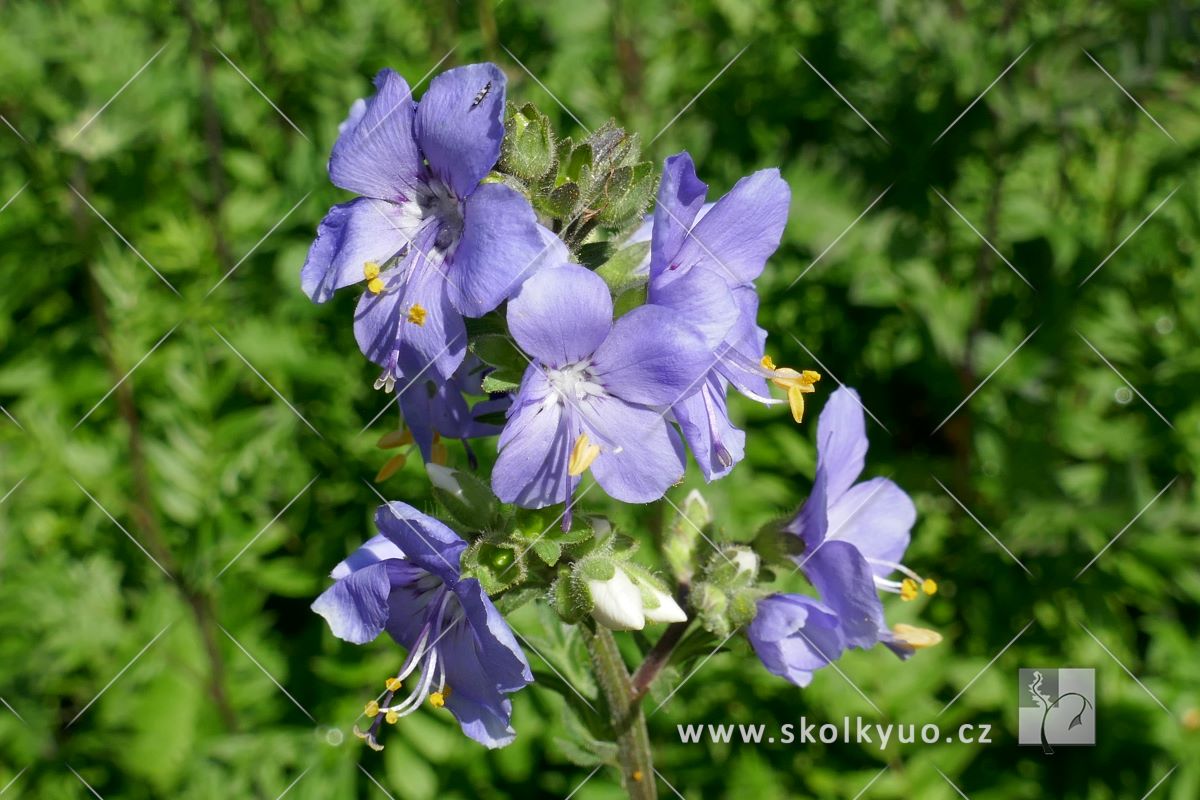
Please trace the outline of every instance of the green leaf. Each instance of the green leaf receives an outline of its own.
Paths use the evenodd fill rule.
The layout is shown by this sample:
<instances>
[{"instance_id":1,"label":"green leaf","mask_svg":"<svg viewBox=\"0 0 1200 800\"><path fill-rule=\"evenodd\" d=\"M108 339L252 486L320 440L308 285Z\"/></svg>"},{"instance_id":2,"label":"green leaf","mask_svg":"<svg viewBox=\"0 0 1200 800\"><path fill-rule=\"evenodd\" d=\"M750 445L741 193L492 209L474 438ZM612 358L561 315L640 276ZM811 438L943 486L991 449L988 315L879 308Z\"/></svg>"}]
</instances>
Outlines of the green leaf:
<instances>
[{"instance_id":1,"label":"green leaf","mask_svg":"<svg viewBox=\"0 0 1200 800\"><path fill-rule=\"evenodd\" d=\"M488 394L512 392L519 388L521 373L506 369L499 369L484 377L482 384L482 391Z\"/></svg>"},{"instance_id":2,"label":"green leaf","mask_svg":"<svg viewBox=\"0 0 1200 800\"><path fill-rule=\"evenodd\" d=\"M604 279L614 296L619 296L629 290L646 284L649 274L637 269L650 251L650 241L634 243L619 250L601 266L596 270L597 274Z\"/></svg>"}]
</instances>

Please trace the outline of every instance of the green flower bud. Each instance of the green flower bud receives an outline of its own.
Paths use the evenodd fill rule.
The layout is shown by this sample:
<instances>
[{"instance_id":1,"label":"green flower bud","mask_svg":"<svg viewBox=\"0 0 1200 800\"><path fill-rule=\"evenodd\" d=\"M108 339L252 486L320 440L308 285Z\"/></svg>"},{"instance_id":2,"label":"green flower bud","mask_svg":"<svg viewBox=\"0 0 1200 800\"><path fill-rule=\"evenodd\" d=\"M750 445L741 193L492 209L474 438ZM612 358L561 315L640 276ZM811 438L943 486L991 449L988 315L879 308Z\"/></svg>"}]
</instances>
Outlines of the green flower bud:
<instances>
[{"instance_id":1,"label":"green flower bud","mask_svg":"<svg viewBox=\"0 0 1200 800\"><path fill-rule=\"evenodd\" d=\"M542 180L556 165L554 134L548 118L539 112L533 104L527 104L518 109L511 106L505 124L505 135L501 146L500 166L502 170L533 184Z\"/></svg>"}]
</instances>

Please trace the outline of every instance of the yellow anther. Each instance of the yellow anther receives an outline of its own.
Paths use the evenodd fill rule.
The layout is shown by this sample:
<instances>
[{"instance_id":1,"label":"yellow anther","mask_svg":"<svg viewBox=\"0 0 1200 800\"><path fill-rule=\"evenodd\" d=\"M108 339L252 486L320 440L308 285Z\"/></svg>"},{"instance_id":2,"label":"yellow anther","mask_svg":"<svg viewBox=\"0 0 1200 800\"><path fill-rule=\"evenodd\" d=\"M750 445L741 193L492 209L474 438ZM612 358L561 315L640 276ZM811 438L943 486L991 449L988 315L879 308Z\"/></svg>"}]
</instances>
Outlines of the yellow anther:
<instances>
[{"instance_id":1,"label":"yellow anther","mask_svg":"<svg viewBox=\"0 0 1200 800\"><path fill-rule=\"evenodd\" d=\"M381 449L390 449L413 443L413 439L411 431L401 430L397 429L385 434L381 437L377 443L377 447Z\"/></svg>"},{"instance_id":2,"label":"yellow anther","mask_svg":"<svg viewBox=\"0 0 1200 800\"><path fill-rule=\"evenodd\" d=\"M429 701L432 706L436 708L442 708L445 704L445 695L441 692L434 692L429 695Z\"/></svg>"},{"instance_id":3,"label":"yellow anther","mask_svg":"<svg viewBox=\"0 0 1200 800\"><path fill-rule=\"evenodd\" d=\"M389 677L385 683L387 689L392 692L398 691L402 686L402 681L395 677Z\"/></svg>"},{"instance_id":4,"label":"yellow anther","mask_svg":"<svg viewBox=\"0 0 1200 800\"><path fill-rule=\"evenodd\" d=\"M797 371L790 368L778 368L770 357L765 355L760 362L761 366L772 373L770 380L777 387L786 390L789 404L795 422L802 423L805 409L804 395L815 391L814 384L821 379L820 373L812 370Z\"/></svg>"},{"instance_id":5,"label":"yellow anther","mask_svg":"<svg viewBox=\"0 0 1200 800\"><path fill-rule=\"evenodd\" d=\"M408 321L418 326L423 326L426 320L427 312L425 308L418 304L414 304L409 310L407 317Z\"/></svg>"},{"instance_id":6,"label":"yellow anther","mask_svg":"<svg viewBox=\"0 0 1200 800\"><path fill-rule=\"evenodd\" d=\"M642 770L634 770L631 777L634 782L641 782L644 776Z\"/></svg>"},{"instance_id":7,"label":"yellow anther","mask_svg":"<svg viewBox=\"0 0 1200 800\"><path fill-rule=\"evenodd\" d=\"M378 715L380 710L380 707L377 701L371 701L366 704L364 711L364 715L372 718Z\"/></svg>"},{"instance_id":8,"label":"yellow anther","mask_svg":"<svg viewBox=\"0 0 1200 800\"><path fill-rule=\"evenodd\" d=\"M569 458L568 467L568 474L573 477L582 475L591 465L600 453L600 446L591 444L587 433L581 433L575 443Z\"/></svg>"},{"instance_id":9,"label":"yellow anther","mask_svg":"<svg viewBox=\"0 0 1200 800\"><path fill-rule=\"evenodd\" d=\"M367 287L370 292L377 295L382 293L385 287L384 283L381 278L376 277L369 280L367 284Z\"/></svg>"},{"instance_id":10,"label":"yellow anther","mask_svg":"<svg viewBox=\"0 0 1200 800\"><path fill-rule=\"evenodd\" d=\"M917 583L910 578L906 578L901 581L900 592L901 599L905 601L910 601L915 599L919 595Z\"/></svg>"},{"instance_id":11,"label":"yellow anther","mask_svg":"<svg viewBox=\"0 0 1200 800\"><path fill-rule=\"evenodd\" d=\"M389 710L391 711L386 712L385 719L388 724L395 724L399 720L400 716L398 712L394 710Z\"/></svg>"},{"instance_id":12,"label":"yellow anther","mask_svg":"<svg viewBox=\"0 0 1200 800\"><path fill-rule=\"evenodd\" d=\"M448 449L444 443L437 441L435 436L435 440L431 448L431 462L444 467L448 462Z\"/></svg>"},{"instance_id":13,"label":"yellow anther","mask_svg":"<svg viewBox=\"0 0 1200 800\"><path fill-rule=\"evenodd\" d=\"M407 457L404 453L398 453L387 461L381 468L375 477L375 482L381 482L391 477L405 465Z\"/></svg>"},{"instance_id":14,"label":"yellow anther","mask_svg":"<svg viewBox=\"0 0 1200 800\"><path fill-rule=\"evenodd\" d=\"M377 262L371 261L364 262L364 277L369 281L376 279L380 273L380 266Z\"/></svg>"},{"instance_id":15,"label":"yellow anther","mask_svg":"<svg viewBox=\"0 0 1200 800\"><path fill-rule=\"evenodd\" d=\"M932 579L927 578L922 583L922 591L928 596L932 596L936 594L938 590L938 584Z\"/></svg>"},{"instance_id":16,"label":"yellow anther","mask_svg":"<svg viewBox=\"0 0 1200 800\"><path fill-rule=\"evenodd\" d=\"M943 640L941 634L935 631L900 623L893 626L892 632L899 641L915 650L930 647L938 644Z\"/></svg>"}]
</instances>

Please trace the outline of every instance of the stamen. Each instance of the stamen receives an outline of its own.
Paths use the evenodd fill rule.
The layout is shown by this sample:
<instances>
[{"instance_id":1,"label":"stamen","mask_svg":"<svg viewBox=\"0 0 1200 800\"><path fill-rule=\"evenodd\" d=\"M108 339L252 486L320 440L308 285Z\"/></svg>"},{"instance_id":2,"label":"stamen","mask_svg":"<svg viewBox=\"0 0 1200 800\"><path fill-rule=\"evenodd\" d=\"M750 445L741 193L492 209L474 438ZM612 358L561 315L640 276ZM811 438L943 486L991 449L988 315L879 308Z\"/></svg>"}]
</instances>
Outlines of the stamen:
<instances>
[{"instance_id":1,"label":"stamen","mask_svg":"<svg viewBox=\"0 0 1200 800\"><path fill-rule=\"evenodd\" d=\"M388 711L385 716L385 719L388 724L395 724L399 720L400 716L397 712L393 711Z\"/></svg>"},{"instance_id":2,"label":"stamen","mask_svg":"<svg viewBox=\"0 0 1200 800\"><path fill-rule=\"evenodd\" d=\"M368 290L373 294L378 295L384 291L385 285L381 278L373 278L368 281L367 286Z\"/></svg>"},{"instance_id":3,"label":"stamen","mask_svg":"<svg viewBox=\"0 0 1200 800\"><path fill-rule=\"evenodd\" d=\"M381 271L379 263L372 261L368 261L364 263L364 277L369 281L377 279Z\"/></svg>"},{"instance_id":4,"label":"stamen","mask_svg":"<svg viewBox=\"0 0 1200 800\"><path fill-rule=\"evenodd\" d=\"M427 313L426 309L419 304L414 303L408 312L407 317L408 321L420 327L424 325L426 319Z\"/></svg>"},{"instance_id":5,"label":"stamen","mask_svg":"<svg viewBox=\"0 0 1200 800\"><path fill-rule=\"evenodd\" d=\"M405 453L398 453L389 459L381 468L375 477L375 482L378 483L388 479L406 465L407 457Z\"/></svg>"},{"instance_id":6,"label":"stamen","mask_svg":"<svg viewBox=\"0 0 1200 800\"><path fill-rule=\"evenodd\" d=\"M568 461L568 475L575 477L582 475L591 465L601 452L599 445L591 444L586 432L580 434L575 443Z\"/></svg>"},{"instance_id":7,"label":"stamen","mask_svg":"<svg viewBox=\"0 0 1200 800\"><path fill-rule=\"evenodd\" d=\"M445 698L442 692L434 692L429 695L429 701L432 706L436 708L442 708L445 704Z\"/></svg>"},{"instance_id":8,"label":"stamen","mask_svg":"<svg viewBox=\"0 0 1200 800\"><path fill-rule=\"evenodd\" d=\"M390 677L386 680L385 685L388 691L393 692L397 691L403 686L402 681L394 677Z\"/></svg>"},{"instance_id":9,"label":"stamen","mask_svg":"<svg viewBox=\"0 0 1200 800\"><path fill-rule=\"evenodd\" d=\"M941 642L943 637L938 632L901 623L898 623L892 627L892 632L899 641L915 650L934 646Z\"/></svg>"},{"instance_id":10,"label":"stamen","mask_svg":"<svg viewBox=\"0 0 1200 800\"><path fill-rule=\"evenodd\" d=\"M932 579L925 579L922 583L922 591L928 596L932 596L936 594L938 590L938 584Z\"/></svg>"},{"instance_id":11,"label":"stamen","mask_svg":"<svg viewBox=\"0 0 1200 800\"><path fill-rule=\"evenodd\" d=\"M380 708L378 702L373 700L367 703L363 712L365 716L373 718L379 714Z\"/></svg>"},{"instance_id":12,"label":"stamen","mask_svg":"<svg viewBox=\"0 0 1200 800\"><path fill-rule=\"evenodd\" d=\"M909 578L905 578L900 585L900 596L903 601L913 601L919 594L916 582Z\"/></svg>"},{"instance_id":13,"label":"stamen","mask_svg":"<svg viewBox=\"0 0 1200 800\"><path fill-rule=\"evenodd\" d=\"M882 590L899 593L902 600L913 600L922 592L929 597L936 594L939 586L935 580L923 577L914 571L902 564L881 559L867 558L870 564L883 567L900 572L908 577L898 582L876 577L875 580L876 586Z\"/></svg>"},{"instance_id":14,"label":"stamen","mask_svg":"<svg viewBox=\"0 0 1200 800\"><path fill-rule=\"evenodd\" d=\"M398 429L383 435L376 444L379 449L391 449L413 443L413 437L411 431Z\"/></svg>"},{"instance_id":15,"label":"stamen","mask_svg":"<svg viewBox=\"0 0 1200 800\"><path fill-rule=\"evenodd\" d=\"M818 372L811 370L797 371L788 367L781 368L777 367L769 355L764 355L760 363L762 367L770 373L769 378L774 385L787 391L787 396L792 415L796 423L802 423L805 409L804 394L816 392L814 384L820 380L821 376Z\"/></svg>"},{"instance_id":16,"label":"stamen","mask_svg":"<svg viewBox=\"0 0 1200 800\"><path fill-rule=\"evenodd\" d=\"M394 390L396 379L391 369L384 371L374 384L374 389L377 390L383 389L385 393L390 393Z\"/></svg>"},{"instance_id":17,"label":"stamen","mask_svg":"<svg viewBox=\"0 0 1200 800\"><path fill-rule=\"evenodd\" d=\"M366 732L361 731L356 724L353 728L354 735L364 740L371 749L377 752L381 751L385 748L376 741L373 729Z\"/></svg>"}]
</instances>

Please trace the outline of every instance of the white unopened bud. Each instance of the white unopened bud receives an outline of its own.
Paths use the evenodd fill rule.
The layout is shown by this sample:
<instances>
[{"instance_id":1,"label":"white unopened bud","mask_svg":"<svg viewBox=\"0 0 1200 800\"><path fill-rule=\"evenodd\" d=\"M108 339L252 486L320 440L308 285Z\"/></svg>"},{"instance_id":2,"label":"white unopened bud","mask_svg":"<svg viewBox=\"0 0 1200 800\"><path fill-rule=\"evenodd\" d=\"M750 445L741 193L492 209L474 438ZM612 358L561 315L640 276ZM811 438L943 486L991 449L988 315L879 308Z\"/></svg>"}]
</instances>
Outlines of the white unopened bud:
<instances>
[{"instance_id":1,"label":"white unopened bud","mask_svg":"<svg viewBox=\"0 0 1200 800\"><path fill-rule=\"evenodd\" d=\"M753 576L756 576L759 568L760 560L757 554L751 550L739 548L734 553L731 560L736 567L739 574L744 573L749 573Z\"/></svg>"},{"instance_id":2,"label":"white unopened bud","mask_svg":"<svg viewBox=\"0 0 1200 800\"><path fill-rule=\"evenodd\" d=\"M431 462L426 465L426 470L431 483L435 487L451 494L456 495L462 495L462 487L455 477L455 470Z\"/></svg>"},{"instance_id":3,"label":"white unopened bud","mask_svg":"<svg viewBox=\"0 0 1200 800\"><path fill-rule=\"evenodd\" d=\"M668 594L648 585L645 590L651 598L657 602L657 606L653 608L643 606L644 617L647 621L668 623L677 622L683 622L687 621L687 615L674 599Z\"/></svg>"},{"instance_id":4,"label":"white unopened bud","mask_svg":"<svg viewBox=\"0 0 1200 800\"><path fill-rule=\"evenodd\" d=\"M640 630L644 628L646 617L644 613L641 592L624 571L617 567L612 577L606 580L588 579L586 584L593 601L592 615L599 624L614 630Z\"/></svg>"}]
</instances>

